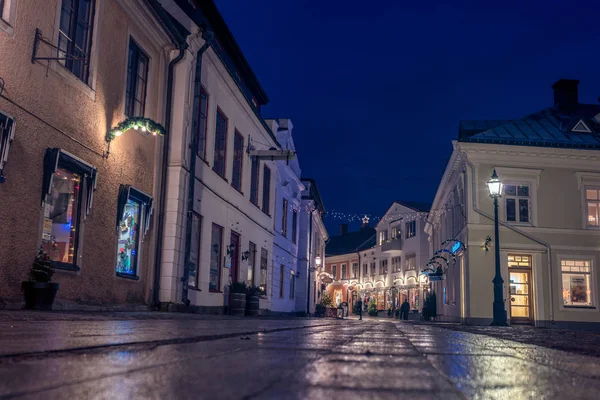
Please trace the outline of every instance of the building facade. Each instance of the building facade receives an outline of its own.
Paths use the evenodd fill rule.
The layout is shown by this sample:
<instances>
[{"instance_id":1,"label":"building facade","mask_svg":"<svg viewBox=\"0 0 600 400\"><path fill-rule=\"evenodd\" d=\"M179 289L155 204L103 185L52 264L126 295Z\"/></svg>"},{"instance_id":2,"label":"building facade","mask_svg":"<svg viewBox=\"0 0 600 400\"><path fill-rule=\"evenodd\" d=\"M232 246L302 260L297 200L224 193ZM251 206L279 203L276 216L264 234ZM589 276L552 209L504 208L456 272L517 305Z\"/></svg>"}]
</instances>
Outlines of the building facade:
<instances>
[{"instance_id":1,"label":"building facade","mask_svg":"<svg viewBox=\"0 0 600 400\"><path fill-rule=\"evenodd\" d=\"M160 5L154 1L133 2L121 0L92 1L74 0L55 0L40 2L5 0L0 8L0 138L0 224L3 228L0 235L0 294L6 306L21 306L21 281L26 280L34 258L40 250L48 254L55 268L53 280L61 285L54 308L75 309L82 304L109 306L147 304L152 295L155 229L152 211L161 183L158 174L163 143L166 94L170 85L167 73L171 52L179 46L185 33L169 21Z\"/></svg>"},{"instance_id":2,"label":"building facade","mask_svg":"<svg viewBox=\"0 0 600 400\"><path fill-rule=\"evenodd\" d=\"M599 275L596 268L600 249L597 244L598 226L598 188L600 184L600 106L578 103L578 81L561 80L554 84L554 106L519 119L506 121L463 121L452 155L435 198L434 209L449 202L463 211L432 217L428 226L432 255L442 249L450 262L442 268L446 271L441 281L432 282L432 289L436 292L438 313L444 319L460 321L469 324L489 324L492 320L494 257L494 208L486 184L495 169L503 185L502 196L499 200L499 231L501 270L504 283L504 304L510 324L525 323L541 327L598 328L600 324L600 309L598 303ZM454 243L465 243L467 251L462 250Z\"/></svg>"}]
</instances>

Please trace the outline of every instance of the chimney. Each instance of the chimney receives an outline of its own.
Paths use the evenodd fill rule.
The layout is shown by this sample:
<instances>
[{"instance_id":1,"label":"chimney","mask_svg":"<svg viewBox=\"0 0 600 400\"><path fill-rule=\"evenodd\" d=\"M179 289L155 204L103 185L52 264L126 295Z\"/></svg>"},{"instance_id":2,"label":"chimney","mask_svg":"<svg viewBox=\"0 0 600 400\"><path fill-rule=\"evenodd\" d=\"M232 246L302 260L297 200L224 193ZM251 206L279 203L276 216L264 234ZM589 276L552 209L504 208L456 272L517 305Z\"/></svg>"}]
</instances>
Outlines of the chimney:
<instances>
[{"instance_id":1,"label":"chimney","mask_svg":"<svg viewBox=\"0 0 600 400\"><path fill-rule=\"evenodd\" d=\"M340 227L340 235L346 235L348 232L348 224L341 224Z\"/></svg>"},{"instance_id":2,"label":"chimney","mask_svg":"<svg viewBox=\"0 0 600 400\"><path fill-rule=\"evenodd\" d=\"M578 88L579 80L561 79L552 85L554 92L554 106L563 111L571 111L576 109L578 104Z\"/></svg>"}]
</instances>

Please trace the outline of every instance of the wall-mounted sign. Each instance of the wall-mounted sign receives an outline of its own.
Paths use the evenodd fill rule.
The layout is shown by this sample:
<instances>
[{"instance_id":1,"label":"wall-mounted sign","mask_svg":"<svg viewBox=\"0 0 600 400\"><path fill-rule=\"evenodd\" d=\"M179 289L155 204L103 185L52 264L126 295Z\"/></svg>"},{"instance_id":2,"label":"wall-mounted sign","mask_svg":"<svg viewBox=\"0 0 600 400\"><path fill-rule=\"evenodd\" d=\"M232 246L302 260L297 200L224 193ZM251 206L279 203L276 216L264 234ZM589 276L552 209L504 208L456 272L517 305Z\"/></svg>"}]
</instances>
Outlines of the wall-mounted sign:
<instances>
[{"instance_id":1,"label":"wall-mounted sign","mask_svg":"<svg viewBox=\"0 0 600 400\"><path fill-rule=\"evenodd\" d=\"M451 249L452 253L456 253L460 248L461 246L461 242L458 242L454 243L454 244Z\"/></svg>"}]
</instances>

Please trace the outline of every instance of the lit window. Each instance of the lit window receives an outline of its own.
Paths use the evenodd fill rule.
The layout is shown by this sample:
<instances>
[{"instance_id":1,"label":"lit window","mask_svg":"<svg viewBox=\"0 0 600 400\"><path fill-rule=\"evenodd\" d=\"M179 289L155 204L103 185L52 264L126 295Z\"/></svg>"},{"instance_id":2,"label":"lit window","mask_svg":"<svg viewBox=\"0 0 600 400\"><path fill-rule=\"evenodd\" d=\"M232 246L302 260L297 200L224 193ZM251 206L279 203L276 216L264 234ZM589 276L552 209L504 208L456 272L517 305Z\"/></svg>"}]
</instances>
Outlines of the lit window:
<instances>
[{"instance_id":1,"label":"lit window","mask_svg":"<svg viewBox=\"0 0 600 400\"><path fill-rule=\"evenodd\" d=\"M342 264L341 267L341 279L347 279L347 266L346 264Z\"/></svg>"},{"instance_id":2,"label":"lit window","mask_svg":"<svg viewBox=\"0 0 600 400\"><path fill-rule=\"evenodd\" d=\"M217 110L216 124L215 139L214 156L213 171L223 178L225 178L226 152L227 130L228 121L227 119L220 109Z\"/></svg>"},{"instance_id":3,"label":"lit window","mask_svg":"<svg viewBox=\"0 0 600 400\"><path fill-rule=\"evenodd\" d=\"M411 222L406 222L406 238L411 238L416 236L416 221L409 221Z\"/></svg>"},{"instance_id":4,"label":"lit window","mask_svg":"<svg viewBox=\"0 0 600 400\"><path fill-rule=\"evenodd\" d=\"M358 272L359 274L358 267L358 263L352 263L352 277L353 279L357 279L358 277Z\"/></svg>"},{"instance_id":5,"label":"lit window","mask_svg":"<svg viewBox=\"0 0 600 400\"><path fill-rule=\"evenodd\" d=\"M260 295L265 298L267 294L267 278L268 252L265 248L261 248L260 272Z\"/></svg>"},{"instance_id":6,"label":"lit window","mask_svg":"<svg viewBox=\"0 0 600 400\"><path fill-rule=\"evenodd\" d=\"M392 227L391 234L391 239L397 239L401 238L401 231L399 227Z\"/></svg>"},{"instance_id":7,"label":"lit window","mask_svg":"<svg viewBox=\"0 0 600 400\"><path fill-rule=\"evenodd\" d=\"M406 264L407 264L406 268L407 272L409 270L416 270L416 255L412 254L414 255L407 255L406 258Z\"/></svg>"},{"instance_id":8,"label":"lit window","mask_svg":"<svg viewBox=\"0 0 600 400\"><path fill-rule=\"evenodd\" d=\"M386 230L384 231L380 231L379 234L379 245L381 245L385 242L387 241L388 235L388 231Z\"/></svg>"},{"instance_id":9,"label":"lit window","mask_svg":"<svg viewBox=\"0 0 600 400\"><path fill-rule=\"evenodd\" d=\"M54 267L76 270L80 269L76 266L79 247L80 223L83 217L88 214L91 207L96 179L96 170L79 159L59 149L47 149L44 159L44 168L42 202L44 214L42 237L42 246L53 262Z\"/></svg>"},{"instance_id":10,"label":"lit window","mask_svg":"<svg viewBox=\"0 0 600 400\"><path fill-rule=\"evenodd\" d=\"M337 265L332 265L332 269L331 272L333 276L333 279L336 280L337 278Z\"/></svg>"},{"instance_id":11,"label":"lit window","mask_svg":"<svg viewBox=\"0 0 600 400\"><path fill-rule=\"evenodd\" d=\"M575 260L561 259L561 266L563 302L564 306L581 307L588 307L593 306L592 296L591 271L591 260Z\"/></svg>"},{"instance_id":12,"label":"lit window","mask_svg":"<svg viewBox=\"0 0 600 400\"><path fill-rule=\"evenodd\" d=\"M380 275L386 275L388 271L388 260L386 259L384 260L380 260Z\"/></svg>"},{"instance_id":13,"label":"lit window","mask_svg":"<svg viewBox=\"0 0 600 400\"><path fill-rule=\"evenodd\" d=\"M220 291L221 270L222 264L221 265L223 238L223 227L220 226L213 223L211 233L211 246L210 269L209 291Z\"/></svg>"},{"instance_id":14,"label":"lit window","mask_svg":"<svg viewBox=\"0 0 600 400\"><path fill-rule=\"evenodd\" d=\"M296 276L294 270L291 270L290 273L290 286L289 297L290 299L294 299L295 291L295 280Z\"/></svg>"},{"instance_id":15,"label":"lit window","mask_svg":"<svg viewBox=\"0 0 600 400\"><path fill-rule=\"evenodd\" d=\"M58 57L63 59L59 61L70 71L81 80L86 83L88 82L89 70L89 57L91 48L94 10L94 0L62 0L60 20L60 27L58 41Z\"/></svg>"},{"instance_id":16,"label":"lit window","mask_svg":"<svg viewBox=\"0 0 600 400\"><path fill-rule=\"evenodd\" d=\"M513 222L529 223L530 219L530 188L526 185L504 185L504 192L506 211L506 221Z\"/></svg>"},{"instance_id":17,"label":"lit window","mask_svg":"<svg viewBox=\"0 0 600 400\"><path fill-rule=\"evenodd\" d=\"M600 219L600 190L593 188L587 188L587 186L585 191L586 195L587 215L587 227L600 227L599 217Z\"/></svg>"},{"instance_id":18,"label":"lit window","mask_svg":"<svg viewBox=\"0 0 600 400\"><path fill-rule=\"evenodd\" d=\"M126 99L125 106L125 114L129 117L143 117L145 110L145 104L148 72L149 58L134 41L130 38L129 51L129 57L127 73Z\"/></svg>"},{"instance_id":19,"label":"lit window","mask_svg":"<svg viewBox=\"0 0 600 400\"><path fill-rule=\"evenodd\" d=\"M248 270L248 276L247 281L249 285L255 287L254 269L256 261L256 244L252 242L249 242L249 247Z\"/></svg>"},{"instance_id":20,"label":"lit window","mask_svg":"<svg viewBox=\"0 0 600 400\"><path fill-rule=\"evenodd\" d=\"M119 189L119 196L117 204L117 214L118 218L117 223L118 237L117 244L116 271L118 276L129 277L138 277L138 267L140 236L144 234L149 224L149 219L151 214L152 202L152 198L140 191L128 185L121 185Z\"/></svg>"},{"instance_id":21,"label":"lit window","mask_svg":"<svg viewBox=\"0 0 600 400\"><path fill-rule=\"evenodd\" d=\"M371 265L371 276L375 276L376 274L376 262L372 262Z\"/></svg>"},{"instance_id":22,"label":"lit window","mask_svg":"<svg viewBox=\"0 0 600 400\"><path fill-rule=\"evenodd\" d=\"M241 192L242 184L242 177L243 153L244 139L242 135L237 131L235 131L234 140L234 157L233 162L232 181L232 185L237 191Z\"/></svg>"}]
</instances>

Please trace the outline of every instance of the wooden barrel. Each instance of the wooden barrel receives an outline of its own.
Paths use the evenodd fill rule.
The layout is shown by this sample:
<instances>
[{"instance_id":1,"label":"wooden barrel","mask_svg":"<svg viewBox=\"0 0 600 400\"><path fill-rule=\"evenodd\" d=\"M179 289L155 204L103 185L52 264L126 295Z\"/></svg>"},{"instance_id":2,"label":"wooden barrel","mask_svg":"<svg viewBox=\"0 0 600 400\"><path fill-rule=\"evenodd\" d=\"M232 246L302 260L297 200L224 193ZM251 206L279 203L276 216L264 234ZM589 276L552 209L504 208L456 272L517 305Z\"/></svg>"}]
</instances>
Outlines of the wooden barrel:
<instances>
[{"instance_id":1,"label":"wooden barrel","mask_svg":"<svg viewBox=\"0 0 600 400\"><path fill-rule=\"evenodd\" d=\"M259 314L259 297L257 296L253 296L246 299L246 306L245 315L250 316L258 316Z\"/></svg>"},{"instance_id":2,"label":"wooden barrel","mask_svg":"<svg viewBox=\"0 0 600 400\"><path fill-rule=\"evenodd\" d=\"M244 316L246 307L246 293L230 293L230 315L240 316Z\"/></svg>"}]
</instances>

